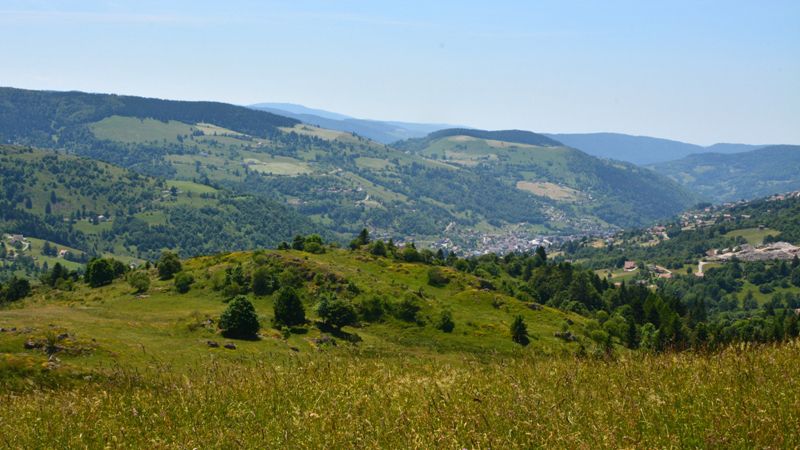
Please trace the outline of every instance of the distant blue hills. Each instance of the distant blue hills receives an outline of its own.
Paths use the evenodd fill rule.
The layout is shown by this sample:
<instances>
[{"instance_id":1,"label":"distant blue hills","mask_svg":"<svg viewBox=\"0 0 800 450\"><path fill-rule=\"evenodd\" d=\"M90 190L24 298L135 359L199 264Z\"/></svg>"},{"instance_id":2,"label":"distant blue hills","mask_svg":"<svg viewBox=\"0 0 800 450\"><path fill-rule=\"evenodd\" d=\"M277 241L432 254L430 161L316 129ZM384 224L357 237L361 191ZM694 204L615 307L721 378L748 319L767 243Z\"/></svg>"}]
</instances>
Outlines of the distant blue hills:
<instances>
[{"instance_id":1,"label":"distant blue hills","mask_svg":"<svg viewBox=\"0 0 800 450\"><path fill-rule=\"evenodd\" d=\"M582 133L540 134L563 144L583 151L594 156L628 162L643 166L681 159L691 155L713 153L730 154L747 152L770 146L733 143L719 143L708 146L704 146L667 139L645 136L601 132L599 133ZM249 107L300 120L305 123L335 130L353 133L386 144L408 139L421 138L438 131L466 127L456 125L361 119L338 113L291 103L257 103Z\"/></svg>"}]
</instances>

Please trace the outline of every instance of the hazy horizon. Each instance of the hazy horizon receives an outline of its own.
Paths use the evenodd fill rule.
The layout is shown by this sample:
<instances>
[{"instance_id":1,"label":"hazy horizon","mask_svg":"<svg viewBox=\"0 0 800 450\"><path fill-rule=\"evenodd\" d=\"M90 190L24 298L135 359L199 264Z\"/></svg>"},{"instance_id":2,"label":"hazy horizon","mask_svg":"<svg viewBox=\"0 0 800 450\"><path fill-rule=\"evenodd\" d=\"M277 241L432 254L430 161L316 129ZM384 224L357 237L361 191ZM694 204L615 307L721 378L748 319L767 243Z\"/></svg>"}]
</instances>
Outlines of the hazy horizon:
<instances>
[{"instance_id":1,"label":"hazy horizon","mask_svg":"<svg viewBox=\"0 0 800 450\"><path fill-rule=\"evenodd\" d=\"M0 85L30 89L75 90L187 100L212 100L244 105L266 102L294 103L365 119L431 123L450 123L488 129L522 129L544 133L578 133L609 132L658 137L705 145L722 142L800 144L800 30L796 26L800 5L790 1L770 2L767 7L743 2L674 2L664 5L625 1L597 4L589 2L497 2L487 6L447 2L390 5L359 1L229 2L224 7L208 2L114 2L94 0L77 5L51 1L11 1L0 10L0 38L11 44L0 49L4 64Z\"/></svg>"}]
</instances>

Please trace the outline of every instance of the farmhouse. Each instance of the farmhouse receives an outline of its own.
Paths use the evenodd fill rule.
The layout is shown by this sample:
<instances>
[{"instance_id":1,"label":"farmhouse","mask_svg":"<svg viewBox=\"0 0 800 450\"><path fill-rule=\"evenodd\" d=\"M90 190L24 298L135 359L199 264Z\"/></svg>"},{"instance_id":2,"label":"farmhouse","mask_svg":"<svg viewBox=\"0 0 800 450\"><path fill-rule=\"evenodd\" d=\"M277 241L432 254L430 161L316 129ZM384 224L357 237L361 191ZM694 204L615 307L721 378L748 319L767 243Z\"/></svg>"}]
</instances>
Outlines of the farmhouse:
<instances>
[{"instance_id":1,"label":"farmhouse","mask_svg":"<svg viewBox=\"0 0 800 450\"><path fill-rule=\"evenodd\" d=\"M625 261L623 267L624 271L628 272L633 271L637 268L637 265L635 261Z\"/></svg>"}]
</instances>

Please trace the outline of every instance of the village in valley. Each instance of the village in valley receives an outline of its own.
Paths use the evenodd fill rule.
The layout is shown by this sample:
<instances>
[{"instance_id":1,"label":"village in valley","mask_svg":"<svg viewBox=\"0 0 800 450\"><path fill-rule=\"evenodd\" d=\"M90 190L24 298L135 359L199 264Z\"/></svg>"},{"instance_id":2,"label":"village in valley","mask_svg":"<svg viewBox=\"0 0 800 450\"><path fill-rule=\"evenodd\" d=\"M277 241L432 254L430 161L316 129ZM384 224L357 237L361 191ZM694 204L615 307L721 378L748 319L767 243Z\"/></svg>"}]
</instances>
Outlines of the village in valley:
<instances>
[{"instance_id":1,"label":"village in valley","mask_svg":"<svg viewBox=\"0 0 800 450\"><path fill-rule=\"evenodd\" d=\"M586 244L595 248L607 248L632 246L643 247L650 247L669 240L671 233L700 230L721 225L729 225L729 230L726 235L736 240L736 245L706 249L704 257L697 260L693 266L681 267L681 272L703 277L708 267L715 267L728 262L738 261L743 262L792 261L800 256L800 247L787 242L775 240L779 232L757 223L757 218L749 214L737 212L736 207L748 204L745 200L717 205L704 205L700 208L687 211L679 215L674 221L657 224L638 232L623 232L590 241ZM628 280L643 284L651 284L658 279L668 279L674 276L676 268L668 268L648 261L626 260L616 270L606 269L597 271L599 275L604 276L620 284L620 280ZM800 190L787 193L777 194L765 199L766 203L800 198ZM755 226L743 225L755 223Z\"/></svg>"}]
</instances>

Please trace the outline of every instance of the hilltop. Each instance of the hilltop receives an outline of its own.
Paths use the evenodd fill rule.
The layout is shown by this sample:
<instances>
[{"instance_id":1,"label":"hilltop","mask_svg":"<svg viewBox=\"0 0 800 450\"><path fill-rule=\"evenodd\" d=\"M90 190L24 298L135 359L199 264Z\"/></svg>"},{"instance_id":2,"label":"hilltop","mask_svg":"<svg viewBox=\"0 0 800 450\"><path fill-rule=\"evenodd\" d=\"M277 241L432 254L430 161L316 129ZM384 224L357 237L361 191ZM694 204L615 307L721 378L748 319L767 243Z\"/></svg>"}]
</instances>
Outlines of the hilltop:
<instances>
[{"instance_id":1,"label":"hilltop","mask_svg":"<svg viewBox=\"0 0 800 450\"><path fill-rule=\"evenodd\" d=\"M364 352L380 354L414 354L463 353L476 354L517 353L520 347L509 338L509 325L516 316L522 316L528 324L529 352L576 352L578 344L555 336L565 329L591 342L583 330L588 320L576 314L524 301L511 296L514 280L481 272L469 273L449 267L374 255L368 252L315 246L313 252L292 250L263 250L198 257L182 261L182 275L194 280L187 293L178 293L174 279L160 280L156 269L141 268L135 272L148 274L150 288L140 295L121 277L106 286L92 288L79 281L57 290L40 285L26 301L0 313L0 327L30 330L25 333L0 334L0 351L16 353L25 341L42 337L50 323L79 342L93 341L90 359L69 359L64 362L94 366L112 361L128 365L142 364L153 356L181 367L217 354L205 341L226 341L216 326L229 299L242 293L252 300L263 328L259 340L235 342L240 354L252 355L305 353L331 344L352 345ZM309 322L290 332L273 327L273 305L281 289L294 289L303 301ZM358 321L337 331L322 326L316 308L319 301L327 296L339 297L356 308ZM450 332L437 328L445 311L455 327ZM254 280L260 276L265 287L257 288ZM124 335L120 336L118 326L127 322ZM138 351L141 346L146 349L146 358Z\"/></svg>"}]
</instances>

